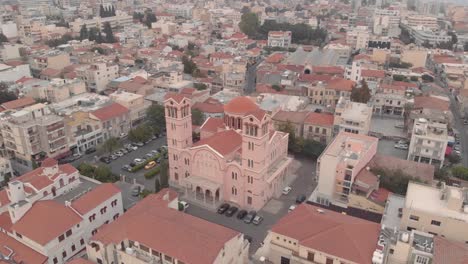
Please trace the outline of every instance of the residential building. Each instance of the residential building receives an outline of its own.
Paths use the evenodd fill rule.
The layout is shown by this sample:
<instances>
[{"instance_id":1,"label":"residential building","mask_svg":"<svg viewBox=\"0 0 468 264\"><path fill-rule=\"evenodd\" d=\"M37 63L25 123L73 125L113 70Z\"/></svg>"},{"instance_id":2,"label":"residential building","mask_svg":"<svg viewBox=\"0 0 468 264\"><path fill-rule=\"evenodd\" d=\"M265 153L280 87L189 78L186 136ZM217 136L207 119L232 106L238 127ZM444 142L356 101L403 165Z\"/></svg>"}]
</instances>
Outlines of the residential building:
<instances>
[{"instance_id":1,"label":"residential building","mask_svg":"<svg viewBox=\"0 0 468 264\"><path fill-rule=\"evenodd\" d=\"M378 247L378 243L380 232L380 225L376 223L343 214L307 204L301 204L295 209L287 214L276 223L269 231L265 239L262 247L258 250L257 255L261 254L265 259L267 263L289 263L306 264L311 263L330 264L347 263L374 264L373 259L374 253Z\"/></svg>"},{"instance_id":2,"label":"residential building","mask_svg":"<svg viewBox=\"0 0 468 264\"><path fill-rule=\"evenodd\" d=\"M425 67L426 67L427 58L429 53L426 49L418 48L404 48L402 52L400 57L400 61L406 63L411 63L412 67L412 68Z\"/></svg>"},{"instance_id":3,"label":"residential building","mask_svg":"<svg viewBox=\"0 0 468 264\"><path fill-rule=\"evenodd\" d=\"M50 51L33 55L30 62L31 69L33 76L38 77L42 71L47 68L49 69L60 70L71 64L70 57L68 53L57 50L52 50Z\"/></svg>"},{"instance_id":4,"label":"residential building","mask_svg":"<svg viewBox=\"0 0 468 264\"><path fill-rule=\"evenodd\" d=\"M440 168L444 163L445 155L448 142L447 125L435 122L432 122L423 118L420 118L415 120L412 132L408 155L408 160L411 160L424 163L428 163Z\"/></svg>"},{"instance_id":5,"label":"residential building","mask_svg":"<svg viewBox=\"0 0 468 264\"><path fill-rule=\"evenodd\" d=\"M0 185L6 181L4 180L11 179L14 175L10 160L2 157L0 157Z\"/></svg>"},{"instance_id":6,"label":"residential building","mask_svg":"<svg viewBox=\"0 0 468 264\"><path fill-rule=\"evenodd\" d=\"M143 95L121 91L119 90L109 95L111 100L127 108L129 112L131 127L135 127L143 122L146 115L146 110L150 107L151 103L145 100Z\"/></svg>"},{"instance_id":7,"label":"residential building","mask_svg":"<svg viewBox=\"0 0 468 264\"><path fill-rule=\"evenodd\" d=\"M437 17L433 16L416 15L412 14L413 15L408 15L402 23L405 24L410 27L414 27L423 26L427 28L432 30L436 30L440 28L437 21Z\"/></svg>"},{"instance_id":8,"label":"residential building","mask_svg":"<svg viewBox=\"0 0 468 264\"><path fill-rule=\"evenodd\" d=\"M99 121L101 123L100 126L102 129L103 139L104 141L112 137L119 137L123 134L127 134L131 127L130 117L130 113L129 109L117 103L112 103L99 109L89 113L89 117L90 119Z\"/></svg>"},{"instance_id":9,"label":"residential building","mask_svg":"<svg viewBox=\"0 0 468 264\"><path fill-rule=\"evenodd\" d=\"M272 118L273 124L275 129L278 130L282 130L282 128L288 125L291 125L293 129L294 133L296 137L303 137L304 133L304 123L306 119L309 114L309 112L305 111L300 112L296 111L287 111L279 110Z\"/></svg>"},{"instance_id":10,"label":"residential building","mask_svg":"<svg viewBox=\"0 0 468 264\"><path fill-rule=\"evenodd\" d=\"M329 144L333 138L333 131L334 115L330 113L320 113L310 112L304 121L304 128L303 137L307 139L311 139L320 142L324 144Z\"/></svg>"},{"instance_id":11,"label":"residential building","mask_svg":"<svg viewBox=\"0 0 468 264\"><path fill-rule=\"evenodd\" d=\"M268 46L271 47L289 48L291 44L292 39L292 35L291 31L269 31L268 34Z\"/></svg>"},{"instance_id":12,"label":"residential building","mask_svg":"<svg viewBox=\"0 0 468 264\"><path fill-rule=\"evenodd\" d=\"M371 99L371 104L373 108L373 113L380 115L386 114L387 115L392 115L403 116L405 112L405 106L409 101L406 95L406 87L394 84L382 84L378 90Z\"/></svg>"},{"instance_id":13,"label":"residential building","mask_svg":"<svg viewBox=\"0 0 468 264\"><path fill-rule=\"evenodd\" d=\"M20 52L20 48L24 47L23 46L19 44L2 43L2 44L0 47L0 60L1 60L5 62L11 60L20 59L21 57Z\"/></svg>"},{"instance_id":14,"label":"residential building","mask_svg":"<svg viewBox=\"0 0 468 264\"><path fill-rule=\"evenodd\" d=\"M248 262L248 254L249 242L245 240L243 234L228 228L207 221L179 211L178 197L174 190L164 189L156 194L152 194L140 201L114 222L104 226L93 236L86 248L88 259L95 263L132 263L136 264L153 263L230 263L240 264Z\"/></svg>"},{"instance_id":15,"label":"residential building","mask_svg":"<svg viewBox=\"0 0 468 264\"><path fill-rule=\"evenodd\" d=\"M330 203L338 206L347 207L351 192L355 186L357 176L367 165L377 152L378 139L370 136L345 132L340 132L331 143L327 147L318 159L317 164L316 174L318 178L318 184L312 195L311 200L319 204L328 206ZM378 182L376 187L378 188Z\"/></svg>"},{"instance_id":16,"label":"residential building","mask_svg":"<svg viewBox=\"0 0 468 264\"><path fill-rule=\"evenodd\" d=\"M88 90L92 92L100 92L105 90L110 81L115 79L119 76L118 74L119 68L117 64L113 64L104 62L99 63L95 63L90 65L83 66L76 69L77 77L85 81L87 86Z\"/></svg>"},{"instance_id":17,"label":"residential building","mask_svg":"<svg viewBox=\"0 0 468 264\"><path fill-rule=\"evenodd\" d=\"M336 106L334 116L334 134L337 134L342 131L356 134L360 134L367 135L369 132L372 115L372 107L368 104L353 102L348 99L340 98Z\"/></svg>"},{"instance_id":18,"label":"residential building","mask_svg":"<svg viewBox=\"0 0 468 264\"><path fill-rule=\"evenodd\" d=\"M125 13L117 12L116 16L107 17L103 17L97 16L91 19L83 19L79 18L72 22L70 22L70 28L74 33L79 33L84 24L88 29L93 28L104 28L104 23L110 23L111 28L115 29L119 28L120 29L133 24L133 17Z\"/></svg>"},{"instance_id":19,"label":"residential building","mask_svg":"<svg viewBox=\"0 0 468 264\"><path fill-rule=\"evenodd\" d=\"M15 165L20 165L31 168L33 163L39 161L45 157L59 157L69 152L63 117L53 114L47 105L41 104L36 104L24 108L21 110L10 112L5 112L1 117L2 121L1 130L4 146L9 157L11 157Z\"/></svg>"},{"instance_id":20,"label":"residential building","mask_svg":"<svg viewBox=\"0 0 468 264\"><path fill-rule=\"evenodd\" d=\"M86 92L86 85L84 81L77 79L68 80L64 79L57 79L59 78L51 80L48 86L33 86L31 92L31 96L36 99L41 99L53 103L61 102L75 95L81 94Z\"/></svg>"},{"instance_id":21,"label":"residential building","mask_svg":"<svg viewBox=\"0 0 468 264\"><path fill-rule=\"evenodd\" d=\"M29 64L25 63L21 63L21 64L14 65L0 64L0 78L3 82L12 83L17 81L24 77L31 77L31 72Z\"/></svg>"},{"instance_id":22,"label":"residential building","mask_svg":"<svg viewBox=\"0 0 468 264\"><path fill-rule=\"evenodd\" d=\"M194 6L190 5L177 5L173 4L166 8L166 12L173 15L177 17L190 18L192 17L192 14Z\"/></svg>"},{"instance_id":23,"label":"residential building","mask_svg":"<svg viewBox=\"0 0 468 264\"><path fill-rule=\"evenodd\" d=\"M352 88L357 84L354 81L341 78L335 78L325 82L320 81L315 84L310 86L307 91L309 97L311 101L311 103L325 106L332 109L336 107L339 102L340 98L349 98L351 93Z\"/></svg>"},{"instance_id":24,"label":"residential building","mask_svg":"<svg viewBox=\"0 0 468 264\"><path fill-rule=\"evenodd\" d=\"M418 45L422 45L423 43L427 43L431 45L436 45L440 43L451 41L451 36L446 33L448 32L437 30L433 30L430 28L425 27L427 26L417 26L415 27L407 27L411 37L414 38L416 44Z\"/></svg>"},{"instance_id":25,"label":"residential building","mask_svg":"<svg viewBox=\"0 0 468 264\"><path fill-rule=\"evenodd\" d=\"M375 9L374 13L373 22L373 33L377 35L383 36L394 37L398 37L402 31L399 27L401 17L400 16L400 11L397 9Z\"/></svg>"},{"instance_id":26,"label":"residential building","mask_svg":"<svg viewBox=\"0 0 468 264\"><path fill-rule=\"evenodd\" d=\"M364 49L366 49L370 36L367 27L362 26L358 26L351 30L347 31L346 34L346 44L350 46L355 50Z\"/></svg>"},{"instance_id":27,"label":"residential building","mask_svg":"<svg viewBox=\"0 0 468 264\"><path fill-rule=\"evenodd\" d=\"M98 120L91 118L89 112L78 111L66 116L64 121L69 144L70 150L75 153L80 154L84 153L88 149L95 148L99 145L104 142L103 135L102 123Z\"/></svg>"},{"instance_id":28,"label":"residential building","mask_svg":"<svg viewBox=\"0 0 468 264\"><path fill-rule=\"evenodd\" d=\"M440 236L450 240L458 241L464 243L468 240L468 211L466 207L467 199L467 190L458 187L446 186L443 184L439 187L412 182L409 182L401 218L400 227L401 230L416 230L430 233L435 236Z\"/></svg>"},{"instance_id":29,"label":"residential building","mask_svg":"<svg viewBox=\"0 0 468 264\"><path fill-rule=\"evenodd\" d=\"M185 193L185 198L197 203L214 208L224 201L235 204L242 208L259 210L270 199L281 195L282 188L292 181L287 172L292 159L287 156L288 140L288 134L271 129L271 116L262 110L250 99L246 97L236 97L224 106L224 128L215 132L195 143L192 143L191 100L183 95L169 94L165 101L170 179L169 183L182 189ZM202 133L209 122L210 117L200 129Z\"/></svg>"}]
</instances>

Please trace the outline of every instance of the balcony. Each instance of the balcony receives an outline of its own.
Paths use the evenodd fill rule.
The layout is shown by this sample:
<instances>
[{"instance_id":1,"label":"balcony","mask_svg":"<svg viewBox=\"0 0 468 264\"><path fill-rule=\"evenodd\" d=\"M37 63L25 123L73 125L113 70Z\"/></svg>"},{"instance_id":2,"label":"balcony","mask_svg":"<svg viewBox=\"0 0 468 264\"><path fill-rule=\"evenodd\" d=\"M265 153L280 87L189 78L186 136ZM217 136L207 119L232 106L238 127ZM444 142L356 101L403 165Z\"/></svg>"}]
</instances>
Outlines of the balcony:
<instances>
[{"instance_id":1,"label":"balcony","mask_svg":"<svg viewBox=\"0 0 468 264\"><path fill-rule=\"evenodd\" d=\"M132 248L132 254L127 254L129 253L124 250L121 251L124 253L124 254L132 256L137 259L145 263L152 264L162 264L162 261L160 257L152 255L149 253L137 248L133 247Z\"/></svg>"},{"instance_id":2,"label":"balcony","mask_svg":"<svg viewBox=\"0 0 468 264\"><path fill-rule=\"evenodd\" d=\"M64 124L62 123L58 123L51 125L47 126L47 132L51 132L64 128Z\"/></svg>"}]
</instances>

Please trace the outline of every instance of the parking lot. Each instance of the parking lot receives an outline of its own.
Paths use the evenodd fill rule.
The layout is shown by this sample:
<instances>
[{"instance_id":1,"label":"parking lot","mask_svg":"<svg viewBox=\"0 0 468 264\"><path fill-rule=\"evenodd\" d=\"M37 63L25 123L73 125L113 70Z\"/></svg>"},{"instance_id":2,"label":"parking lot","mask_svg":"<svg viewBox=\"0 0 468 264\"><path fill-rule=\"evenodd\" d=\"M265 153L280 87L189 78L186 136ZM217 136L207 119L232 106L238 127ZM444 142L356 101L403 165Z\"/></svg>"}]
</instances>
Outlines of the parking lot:
<instances>
[{"instance_id":1,"label":"parking lot","mask_svg":"<svg viewBox=\"0 0 468 264\"><path fill-rule=\"evenodd\" d=\"M378 153L382 154L396 157L402 159L407 159L408 154L408 150L406 150L395 148L395 144L396 144L395 140L385 139L380 139L378 145Z\"/></svg>"},{"instance_id":2,"label":"parking lot","mask_svg":"<svg viewBox=\"0 0 468 264\"><path fill-rule=\"evenodd\" d=\"M213 211L191 204L187 211L187 213L220 225L228 227L252 237L252 241L250 247L250 254L253 254L260 246L267 234L267 231L282 217L288 212L289 206L295 204L296 197L303 194L310 195L315 188L317 183L312 179L315 175L315 161L300 158L302 159L295 159L292 165L291 173L296 173L297 177L291 185L292 189L288 195L282 195L281 197L271 200L258 212L264 219L260 225L246 224L243 221L236 218L237 213L231 217L219 214Z\"/></svg>"}]
</instances>

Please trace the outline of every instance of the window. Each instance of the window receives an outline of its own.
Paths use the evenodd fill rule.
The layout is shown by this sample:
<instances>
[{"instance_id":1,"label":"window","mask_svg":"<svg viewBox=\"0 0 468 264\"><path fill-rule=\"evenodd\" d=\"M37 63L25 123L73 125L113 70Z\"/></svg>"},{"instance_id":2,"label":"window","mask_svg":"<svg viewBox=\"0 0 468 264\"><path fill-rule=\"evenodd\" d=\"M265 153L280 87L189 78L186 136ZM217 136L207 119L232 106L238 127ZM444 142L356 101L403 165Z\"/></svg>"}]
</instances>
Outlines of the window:
<instances>
[{"instance_id":1,"label":"window","mask_svg":"<svg viewBox=\"0 0 468 264\"><path fill-rule=\"evenodd\" d=\"M22 238L22 235L20 233L16 233L16 236L20 238Z\"/></svg>"},{"instance_id":2,"label":"window","mask_svg":"<svg viewBox=\"0 0 468 264\"><path fill-rule=\"evenodd\" d=\"M71 229L67 231L66 232L66 237L68 237L72 234L72 230Z\"/></svg>"},{"instance_id":3,"label":"window","mask_svg":"<svg viewBox=\"0 0 468 264\"><path fill-rule=\"evenodd\" d=\"M333 259L329 258L326 258L326 264L333 264Z\"/></svg>"},{"instance_id":4,"label":"window","mask_svg":"<svg viewBox=\"0 0 468 264\"><path fill-rule=\"evenodd\" d=\"M429 258L424 256L418 256L420 255L416 256L416 258L415 263L420 264L428 264L429 262Z\"/></svg>"},{"instance_id":5,"label":"window","mask_svg":"<svg viewBox=\"0 0 468 264\"><path fill-rule=\"evenodd\" d=\"M84 245L84 239L80 239L80 245Z\"/></svg>"},{"instance_id":6,"label":"window","mask_svg":"<svg viewBox=\"0 0 468 264\"><path fill-rule=\"evenodd\" d=\"M160 257L160 253L159 252L152 249L151 248L151 253L152 255Z\"/></svg>"},{"instance_id":7,"label":"window","mask_svg":"<svg viewBox=\"0 0 468 264\"><path fill-rule=\"evenodd\" d=\"M72 252L76 250L76 248L74 244L72 244L71 249Z\"/></svg>"},{"instance_id":8,"label":"window","mask_svg":"<svg viewBox=\"0 0 468 264\"><path fill-rule=\"evenodd\" d=\"M252 198L253 197L249 196L247 198L247 202L250 206L252 203Z\"/></svg>"},{"instance_id":9,"label":"window","mask_svg":"<svg viewBox=\"0 0 468 264\"><path fill-rule=\"evenodd\" d=\"M56 256L53 260L53 263L56 264L58 263L58 260Z\"/></svg>"},{"instance_id":10,"label":"window","mask_svg":"<svg viewBox=\"0 0 468 264\"><path fill-rule=\"evenodd\" d=\"M432 220L431 223L431 225L440 226L441 224L441 222L440 221Z\"/></svg>"},{"instance_id":11,"label":"window","mask_svg":"<svg viewBox=\"0 0 468 264\"><path fill-rule=\"evenodd\" d=\"M280 264L290 264L290 259L286 257L281 256L281 260Z\"/></svg>"},{"instance_id":12,"label":"window","mask_svg":"<svg viewBox=\"0 0 468 264\"><path fill-rule=\"evenodd\" d=\"M102 264L103 263L101 259L98 258L96 259L98 264Z\"/></svg>"},{"instance_id":13,"label":"window","mask_svg":"<svg viewBox=\"0 0 468 264\"><path fill-rule=\"evenodd\" d=\"M59 242L63 241L65 237L63 234L58 237Z\"/></svg>"},{"instance_id":14,"label":"window","mask_svg":"<svg viewBox=\"0 0 468 264\"><path fill-rule=\"evenodd\" d=\"M410 220L416 221L419 221L419 217L414 215L410 215L409 219L410 217Z\"/></svg>"},{"instance_id":15,"label":"window","mask_svg":"<svg viewBox=\"0 0 468 264\"><path fill-rule=\"evenodd\" d=\"M307 255L307 260L312 261L314 261L314 253L312 252L308 252Z\"/></svg>"},{"instance_id":16,"label":"window","mask_svg":"<svg viewBox=\"0 0 468 264\"><path fill-rule=\"evenodd\" d=\"M172 262L172 257L165 255L164 258L166 261L171 262Z\"/></svg>"},{"instance_id":17,"label":"window","mask_svg":"<svg viewBox=\"0 0 468 264\"><path fill-rule=\"evenodd\" d=\"M66 251L63 251L62 253L62 257L65 258L66 258L67 254Z\"/></svg>"}]
</instances>

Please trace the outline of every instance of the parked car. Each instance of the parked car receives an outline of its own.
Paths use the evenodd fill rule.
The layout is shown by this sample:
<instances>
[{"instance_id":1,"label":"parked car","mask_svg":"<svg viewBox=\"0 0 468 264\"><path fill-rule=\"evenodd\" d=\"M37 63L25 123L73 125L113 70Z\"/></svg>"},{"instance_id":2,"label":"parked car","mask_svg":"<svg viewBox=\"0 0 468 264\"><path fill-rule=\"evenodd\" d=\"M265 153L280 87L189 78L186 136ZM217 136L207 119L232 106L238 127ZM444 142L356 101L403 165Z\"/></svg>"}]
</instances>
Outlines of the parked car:
<instances>
[{"instance_id":1,"label":"parked car","mask_svg":"<svg viewBox=\"0 0 468 264\"><path fill-rule=\"evenodd\" d=\"M132 168L130 165L124 165L122 168L122 170L130 172Z\"/></svg>"},{"instance_id":2,"label":"parked car","mask_svg":"<svg viewBox=\"0 0 468 264\"><path fill-rule=\"evenodd\" d=\"M242 219L247 215L247 211L245 210L241 210L237 213L237 217L236 215L237 219L243 220Z\"/></svg>"},{"instance_id":3,"label":"parked car","mask_svg":"<svg viewBox=\"0 0 468 264\"><path fill-rule=\"evenodd\" d=\"M398 123L400 124L396 124L395 127L396 128L404 129L403 128L405 127L403 123Z\"/></svg>"},{"instance_id":4,"label":"parked car","mask_svg":"<svg viewBox=\"0 0 468 264\"><path fill-rule=\"evenodd\" d=\"M120 156L118 156L114 154L110 155L110 157L111 160L115 160Z\"/></svg>"},{"instance_id":5,"label":"parked car","mask_svg":"<svg viewBox=\"0 0 468 264\"><path fill-rule=\"evenodd\" d=\"M301 204L302 203L306 200L306 196L304 195L299 195L298 197L297 195L296 202L297 204Z\"/></svg>"},{"instance_id":6,"label":"parked car","mask_svg":"<svg viewBox=\"0 0 468 264\"><path fill-rule=\"evenodd\" d=\"M156 166L156 162L154 161L150 161L152 162L147 163L145 167L145 169L150 169Z\"/></svg>"},{"instance_id":7,"label":"parked car","mask_svg":"<svg viewBox=\"0 0 468 264\"><path fill-rule=\"evenodd\" d=\"M410 147L406 144L395 144L394 147L398 149L406 150Z\"/></svg>"},{"instance_id":8,"label":"parked car","mask_svg":"<svg viewBox=\"0 0 468 264\"><path fill-rule=\"evenodd\" d=\"M90 154L96 152L96 148L92 147L87 149L86 148L85 154Z\"/></svg>"},{"instance_id":9,"label":"parked car","mask_svg":"<svg viewBox=\"0 0 468 264\"><path fill-rule=\"evenodd\" d=\"M121 148L123 149L118 150L124 154L124 155L129 153L129 151L125 148Z\"/></svg>"},{"instance_id":10,"label":"parked car","mask_svg":"<svg viewBox=\"0 0 468 264\"><path fill-rule=\"evenodd\" d=\"M151 153L147 153L145 156L146 159L150 159L151 158L155 156Z\"/></svg>"},{"instance_id":11,"label":"parked car","mask_svg":"<svg viewBox=\"0 0 468 264\"><path fill-rule=\"evenodd\" d=\"M226 203L223 204L219 207L217 211L219 214L223 214L229 209L230 205Z\"/></svg>"},{"instance_id":12,"label":"parked car","mask_svg":"<svg viewBox=\"0 0 468 264\"><path fill-rule=\"evenodd\" d=\"M120 151L117 151L113 154L119 157L121 157L125 154L119 150Z\"/></svg>"},{"instance_id":13,"label":"parked car","mask_svg":"<svg viewBox=\"0 0 468 264\"><path fill-rule=\"evenodd\" d=\"M256 215L256 212L254 211L250 211L245 217L243 221L245 222L243 223L250 224L252 222Z\"/></svg>"},{"instance_id":14,"label":"parked car","mask_svg":"<svg viewBox=\"0 0 468 264\"><path fill-rule=\"evenodd\" d=\"M263 217L259 215L256 215L252 221L252 222L254 225L258 225L263 221Z\"/></svg>"},{"instance_id":15,"label":"parked car","mask_svg":"<svg viewBox=\"0 0 468 264\"><path fill-rule=\"evenodd\" d=\"M468 125L468 120L464 120L463 124L466 125Z\"/></svg>"},{"instance_id":16,"label":"parked car","mask_svg":"<svg viewBox=\"0 0 468 264\"><path fill-rule=\"evenodd\" d=\"M138 164L138 163L142 164L140 163L144 162L144 160L139 158L135 158L134 161L134 162Z\"/></svg>"},{"instance_id":17,"label":"parked car","mask_svg":"<svg viewBox=\"0 0 468 264\"><path fill-rule=\"evenodd\" d=\"M229 217L233 216L238 210L238 208L234 206L232 206L226 211L225 215Z\"/></svg>"},{"instance_id":18,"label":"parked car","mask_svg":"<svg viewBox=\"0 0 468 264\"><path fill-rule=\"evenodd\" d=\"M183 211L184 212L189 208L189 204L187 202L183 201L179 201L178 208L179 211Z\"/></svg>"},{"instance_id":19,"label":"parked car","mask_svg":"<svg viewBox=\"0 0 468 264\"><path fill-rule=\"evenodd\" d=\"M160 152L157 150L151 150L150 153L154 155L156 155Z\"/></svg>"},{"instance_id":20,"label":"parked car","mask_svg":"<svg viewBox=\"0 0 468 264\"><path fill-rule=\"evenodd\" d=\"M102 163L103 162L107 164L111 163L111 159L109 157L105 156L104 156L99 159Z\"/></svg>"},{"instance_id":21,"label":"parked car","mask_svg":"<svg viewBox=\"0 0 468 264\"><path fill-rule=\"evenodd\" d=\"M145 144L142 142L136 142L135 145L139 147L143 147Z\"/></svg>"},{"instance_id":22,"label":"parked car","mask_svg":"<svg viewBox=\"0 0 468 264\"><path fill-rule=\"evenodd\" d=\"M296 210L296 205L292 205L288 208L288 212L290 212L294 210L295 208Z\"/></svg>"},{"instance_id":23,"label":"parked car","mask_svg":"<svg viewBox=\"0 0 468 264\"><path fill-rule=\"evenodd\" d=\"M122 138L124 138L128 136L128 134L126 133L120 133L119 137Z\"/></svg>"},{"instance_id":24,"label":"parked car","mask_svg":"<svg viewBox=\"0 0 468 264\"><path fill-rule=\"evenodd\" d=\"M283 195L287 195L291 192L292 188L290 186L286 186L286 188L285 186L282 192Z\"/></svg>"},{"instance_id":25,"label":"parked car","mask_svg":"<svg viewBox=\"0 0 468 264\"><path fill-rule=\"evenodd\" d=\"M134 196L139 196L139 195L141 191L140 186L137 186L133 188L131 192L131 195Z\"/></svg>"}]
</instances>

